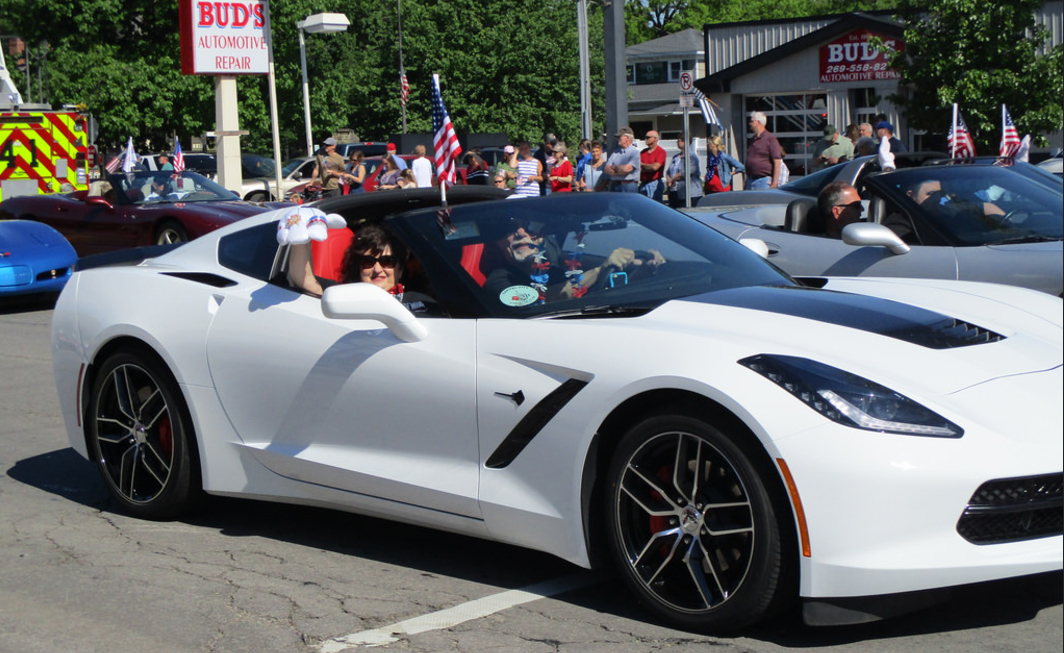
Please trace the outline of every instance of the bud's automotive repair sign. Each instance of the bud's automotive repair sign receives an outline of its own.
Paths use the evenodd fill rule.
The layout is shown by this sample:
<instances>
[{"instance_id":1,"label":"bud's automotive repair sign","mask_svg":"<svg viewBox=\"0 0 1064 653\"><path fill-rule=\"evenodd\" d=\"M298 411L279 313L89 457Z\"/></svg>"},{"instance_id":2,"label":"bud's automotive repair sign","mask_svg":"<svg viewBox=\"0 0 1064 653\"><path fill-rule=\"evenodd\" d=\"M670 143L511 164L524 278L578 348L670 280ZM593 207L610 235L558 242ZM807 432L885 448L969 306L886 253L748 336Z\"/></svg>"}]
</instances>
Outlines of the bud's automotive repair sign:
<instances>
[{"instance_id":1,"label":"bud's automotive repair sign","mask_svg":"<svg viewBox=\"0 0 1064 653\"><path fill-rule=\"evenodd\" d=\"M904 51L904 42L864 30L855 30L832 42L821 47L819 52L820 60L820 83L864 82L869 81L898 79L901 75L889 67L888 52L873 48L869 41L870 36L880 37L887 50Z\"/></svg>"},{"instance_id":2,"label":"bud's automotive repair sign","mask_svg":"<svg viewBox=\"0 0 1064 653\"><path fill-rule=\"evenodd\" d=\"M182 73L226 75L247 74L267 74L269 61L267 38L269 21L268 4L265 0L237 2L211 2L200 0L179 0Z\"/></svg>"}]
</instances>

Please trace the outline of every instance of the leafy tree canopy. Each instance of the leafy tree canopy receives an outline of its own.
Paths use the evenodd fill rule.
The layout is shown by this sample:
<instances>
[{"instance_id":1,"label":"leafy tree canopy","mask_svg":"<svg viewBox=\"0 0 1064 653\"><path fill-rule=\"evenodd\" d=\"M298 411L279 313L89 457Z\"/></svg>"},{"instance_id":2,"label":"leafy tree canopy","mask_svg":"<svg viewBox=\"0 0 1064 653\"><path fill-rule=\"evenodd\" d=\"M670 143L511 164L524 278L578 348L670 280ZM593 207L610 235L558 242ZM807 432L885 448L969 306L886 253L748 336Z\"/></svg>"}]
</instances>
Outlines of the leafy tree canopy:
<instances>
[{"instance_id":1,"label":"leafy tree canopy","mask_svg":"<svg viewBox=\"0 0 1064 653\"><path fill-rule=\"evenodd\" d=\"M352 20L348 33L306 35L313 132L316 142L339 129L351 128L364 140L379 140L401 130L397 1L402 10L403 58L411 88L407 111L408 132L428 132L431 74L440 73L446 105L459 132L504 132L512 139L536 141L546 130L572 142L580 133L575 0L543 0L516 3L491 0L273 0L271 8L282 148L296 155L303 150L304 126L297 22L317 12L345 12ZM994 151L1000 132L1000 103L1006 103L1021 132L1036 134L1061 128L1062 47L1040 55L1047 34L1031 18L1042 0L755 0L625 0L627 40L632 44L684 29L722 22L789 18L895 7L908 26L905 51L894 62L905 80L903 97L895 98L912 125L948 126L950 105L958 101L982 151ZM47 42L46 86L51 104L85 103L101 123L100 145L120 148L131 135L139 149L168 147L174 134L185 139L214 129L214 78L181 75L177 2L167 0L0 0L0 34L17 34L39 52ZM266 78L238 78L243 149L269 153L272 143ZM594 129L603 130L605 105L602 1L588 0Z\"/></svg>"},{"instance_id":2,"label":"leafy tree canopy","mask_svg":"<svg viewBox=\"0 0 1064 653\"><path fill-rule=\"evenodd\" d=\"M576 6L572 0L509 3L467 0L401 0L404 62L411 89L407 110L408 132L430 131L429 97L432 73L439 73L448 110L459 132L506 132L511 139L538 140L546 130L571 140L580 136ZM85 103L100 121L100 145L120 148L131 135L140 150L167 148L174 134L184 139L214 129L214 78L181 75L177 3L171 0L51 0L0 0L0 33L20 35L30 45L48 41L46 83L50 104ZM282 150L301 153L305 137L297 22L319 12L343 12L353 22L347 33L305 35L313 132L317 143L338 129L352 128L360 138L378 140L401 131L397 3L366 0L276 0L270 5ZM265 76L238 78L241 128L250 133L241 139L243 150L272 151L268 88ZM593 112L597 131L605 128L605 107L602 7L590 3L589 18Z\"/></svg>"},{"instance_id":3,"label":"leafy tree canopy","mask_svg":"<svg viewBox=\"0 0 1064 653\"><path fill-rule=\"evenodd\" d=\"M905 50L892 56L892 66L902 74L902 92L890 99L902 107L909 123L945 132L951 123L952 103L957 102L981 154L997 153L1001 135L1001 103L1006 104L1020 134L1030 133L1034 136L1061 129L1062 119L1064 45L1048 49L1049 34L1045 27L1035 25L1034 14L1043 4L1041 0L900 0L897 16L906 23Z\"/></svg>"},{"instance_id":4,"label":"leafy tree canopy","mask_svg":"<svg viewBox=\"0 0 1064 653\"><path fill-rule=\"evenodd\" d=\"M704 25L742 21L784 19L858 11L893 9L897 0L745 0L741 2L730 0L626 0L626 36L628 44L634 44L690 28L701 30Z\"/></svg>"}]
</instances>

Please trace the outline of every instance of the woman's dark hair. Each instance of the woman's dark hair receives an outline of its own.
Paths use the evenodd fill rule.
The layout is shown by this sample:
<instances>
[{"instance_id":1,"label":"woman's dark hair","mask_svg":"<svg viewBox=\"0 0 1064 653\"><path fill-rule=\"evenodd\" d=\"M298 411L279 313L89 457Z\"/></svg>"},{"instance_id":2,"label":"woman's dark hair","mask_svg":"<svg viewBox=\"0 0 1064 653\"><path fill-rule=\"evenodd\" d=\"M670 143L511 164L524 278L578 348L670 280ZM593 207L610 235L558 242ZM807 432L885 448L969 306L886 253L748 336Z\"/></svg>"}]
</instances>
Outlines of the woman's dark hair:
<instances>
[{"instance_id":1,"label":"woman's dark hair","mask_svg":"<svg viewBox=\"0 0 1064 653\"><path fill-rule=\"evenodd\" d=\"M407 258L407 250L389 229L380 224L373 223L360 225L354 229L354 236L344 255L340 283L349 283L359 281L361 272L359 262L361 255L368 253L374 256L380 256L386 247L390 247L392 253L404 266Z\"/></svg>"}]
</instances>

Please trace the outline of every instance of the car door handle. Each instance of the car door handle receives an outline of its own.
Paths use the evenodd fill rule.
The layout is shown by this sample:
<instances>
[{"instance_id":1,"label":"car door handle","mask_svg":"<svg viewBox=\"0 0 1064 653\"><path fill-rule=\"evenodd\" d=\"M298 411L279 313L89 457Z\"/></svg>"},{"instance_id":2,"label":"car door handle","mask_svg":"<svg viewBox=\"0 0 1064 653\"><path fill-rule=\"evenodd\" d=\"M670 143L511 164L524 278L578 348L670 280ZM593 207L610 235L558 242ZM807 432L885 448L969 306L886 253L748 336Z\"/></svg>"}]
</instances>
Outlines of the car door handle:
<instances>
[{"instance_id":1,"label":"car door handle","mask_svg":"<svg viewBox=\"0 0 1064 653\"><path fill-rule=\"evenodd\" d=\"M513 393L494 392L495 396L507 398L515 402L516 405L519 406L523 403L525 398L522 391L518 390L517 392Z\"/></svg>"}]
</instances>

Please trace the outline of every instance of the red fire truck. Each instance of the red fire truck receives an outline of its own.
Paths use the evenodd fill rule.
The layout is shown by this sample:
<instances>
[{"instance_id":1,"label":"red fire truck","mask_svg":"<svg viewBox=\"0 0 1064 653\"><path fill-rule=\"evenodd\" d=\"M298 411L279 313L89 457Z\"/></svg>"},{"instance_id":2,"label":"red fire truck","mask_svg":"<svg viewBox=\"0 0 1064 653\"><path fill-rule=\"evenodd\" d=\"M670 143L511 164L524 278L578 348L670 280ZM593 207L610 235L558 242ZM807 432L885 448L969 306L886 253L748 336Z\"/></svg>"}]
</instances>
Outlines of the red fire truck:
<instances>
[{"instance_id":1,"label":"red fire truck","mask_svg":"<svg viewBox=\"0 0 1064 653\"><path fill-rule=\"evenodd\" d=\"M0 112L0 200L13 196L68 192L88 189L89 168L94 167L95 148L90 145L90 130L91 116L80 107L58 110L17 110Z\"/></svg>"}]
</instances>

